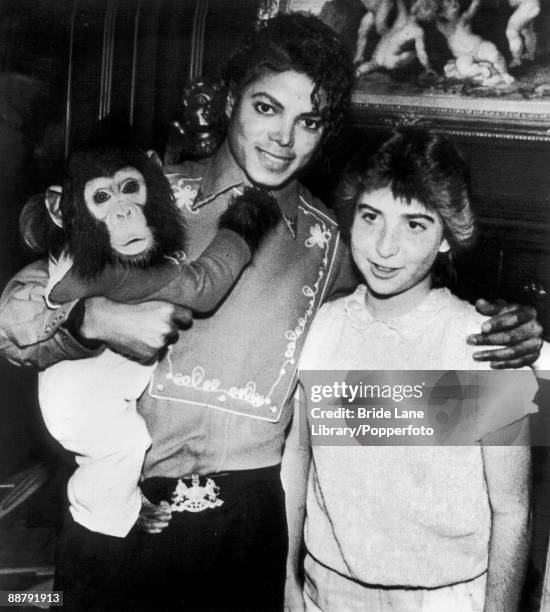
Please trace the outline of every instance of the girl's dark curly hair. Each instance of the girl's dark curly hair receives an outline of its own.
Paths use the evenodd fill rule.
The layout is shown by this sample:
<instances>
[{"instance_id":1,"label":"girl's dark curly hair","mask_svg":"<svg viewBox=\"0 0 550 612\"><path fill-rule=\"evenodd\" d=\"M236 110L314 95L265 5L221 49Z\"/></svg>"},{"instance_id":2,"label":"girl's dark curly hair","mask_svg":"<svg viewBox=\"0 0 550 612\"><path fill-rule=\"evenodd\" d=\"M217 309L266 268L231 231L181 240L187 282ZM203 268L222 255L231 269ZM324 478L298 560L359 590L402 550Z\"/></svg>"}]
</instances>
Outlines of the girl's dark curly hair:
<instances>
[{"instance_id":1,"label":"girl's dark curly hair","mask_svg":"<svg viewBox=\"0 0 550 612\"><path fill-rule=\"evenodd\" d=\"M278 15L265 22L249 35L231 57L224 71L224 81L229 91L237 100L246 86L253 82L267 71L280 72L291 70L307 75L315 84L311 99L315 112L320 111L324 122L323 142L336 135L342 126L349 102L353 78L353 68L351 59L335 32L315 16L297 13ZM319 109L321 89L327 97L327 104L325 108Z\"/></svg>"}]
</instances>

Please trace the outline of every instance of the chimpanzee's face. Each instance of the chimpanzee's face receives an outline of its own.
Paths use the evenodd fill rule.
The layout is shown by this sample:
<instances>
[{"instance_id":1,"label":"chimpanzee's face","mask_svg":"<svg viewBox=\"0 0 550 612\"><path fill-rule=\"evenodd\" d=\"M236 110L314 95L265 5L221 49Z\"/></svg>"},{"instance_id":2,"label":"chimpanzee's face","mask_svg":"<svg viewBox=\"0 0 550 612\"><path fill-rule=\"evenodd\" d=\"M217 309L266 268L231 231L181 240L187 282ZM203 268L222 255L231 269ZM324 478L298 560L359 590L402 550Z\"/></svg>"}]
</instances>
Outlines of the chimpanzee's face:
<instances>
[{"instance_id":1,"label":"chimpanzee's face","mask_svg":"<svg viewBox=\"0 0 550 612\"><path fill-rule=\"evenodd\" d=\"M149 227L144 212L144 208L147 198L146 182L141 172L132 167L126 167L119 170L112 176L103 176L92 179L86 183L84 190L84 199L91 215L106 225L109 235L112 249L122 256L128 258L145 255L154 245L153 233Z\"/></svg>"}]
</instances>

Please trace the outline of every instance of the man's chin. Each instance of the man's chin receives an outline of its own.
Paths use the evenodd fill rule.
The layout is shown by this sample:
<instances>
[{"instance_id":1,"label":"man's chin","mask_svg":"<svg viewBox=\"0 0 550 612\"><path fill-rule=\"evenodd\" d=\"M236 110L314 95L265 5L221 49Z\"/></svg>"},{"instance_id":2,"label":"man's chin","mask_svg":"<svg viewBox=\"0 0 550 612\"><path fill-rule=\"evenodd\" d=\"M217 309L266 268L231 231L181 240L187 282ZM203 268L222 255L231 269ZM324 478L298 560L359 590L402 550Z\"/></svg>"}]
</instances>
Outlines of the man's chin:
<instances>
[{"instance_id":1,"label":"man's chin","mask_svg":"<svg viewBox=\"0 0 550 612\"><path fill-rule=\"evenodd\" d=\"M293 173L289 172L282 172L280 173L263 170L254 172L247 175L250 182L257 187L272 190L277 190L282 188L290 182L294 177Z\"/></svg>"}]
</instances>

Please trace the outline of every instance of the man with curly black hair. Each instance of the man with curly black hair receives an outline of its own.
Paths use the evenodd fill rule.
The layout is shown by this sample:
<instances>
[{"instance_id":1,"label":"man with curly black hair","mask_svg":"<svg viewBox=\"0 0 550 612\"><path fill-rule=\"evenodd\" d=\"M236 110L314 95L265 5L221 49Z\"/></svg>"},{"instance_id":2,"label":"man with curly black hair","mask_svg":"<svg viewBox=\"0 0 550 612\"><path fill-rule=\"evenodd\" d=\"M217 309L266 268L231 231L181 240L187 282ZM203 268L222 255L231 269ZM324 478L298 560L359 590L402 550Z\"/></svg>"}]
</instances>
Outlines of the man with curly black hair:
<instances>
[{"instance_id":1,"label":"man with curly black hair","mask_svg":"<svg viewBox=\"0 0 550 612\"><path fill-rule=\"evenodd\" d=\"M291 517L305 483L288 478L283 492L280 471L284 446L283 475L303 473L292 466L308 458L294 439L295 429L286 437L292 419L291 398L296 385L297 362L312 320L323 301L350 278L348 257L332 214L297 181L299 175L341 127L351 92L353 70L351 60L333 31L313 16L292 14L275 17L251 34L231 58L226 71L228 132L226 139L214 156L204 162L189 162L168 168L168 176L187 229L188 257L195 260L215 236L219 218L236 195L249 185L271 192L280 206L284 220L264 242L253 260L213 315L198 320L178 338L178 325L191 322L189 313L162 301L128 305L94 297L48 312L41 298L47 279L47 264L41 261L22 271L7 287L0 309L0 351L13 360L45 368L58 361L92 356L106 346L142 362L163 356L138 404L153 442L143 468L141 518L125 539L91 532L68 518L61 536L56 571L56 587L64 590L66 610L233 610L259 612L282 610L288 542L298 543L301 537L301 524L286 522L285 501Z\"/></svg>"}]
</instances>

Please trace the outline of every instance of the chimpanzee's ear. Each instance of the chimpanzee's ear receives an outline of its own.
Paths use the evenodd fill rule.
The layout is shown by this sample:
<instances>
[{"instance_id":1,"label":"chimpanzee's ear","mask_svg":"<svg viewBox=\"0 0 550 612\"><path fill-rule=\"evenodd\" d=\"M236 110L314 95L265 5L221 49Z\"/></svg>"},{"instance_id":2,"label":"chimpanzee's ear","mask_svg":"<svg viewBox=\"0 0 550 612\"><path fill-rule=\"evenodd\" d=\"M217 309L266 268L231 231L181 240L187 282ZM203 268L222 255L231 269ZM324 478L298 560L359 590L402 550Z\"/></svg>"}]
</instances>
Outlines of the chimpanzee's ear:
<instances>
[{"instance_id":1,"label":"chimpanzee's ear","mask_svg":"<svg viewBox=\"0 0 550 612\"><path fill-rule=\"evenodd\" d=\"M163 169L163 164L161 159L159 155L153 150L151 149L146 151L146 153L147 157L162 169Z\"/></svg>"},{"instance_id":2,"label":"chimpanzee's ear","mask_svg":"<svg viewBox=\"0 0 550 612\"><path fill-rule=\"evenodd\" d=\"M47 188L44 198L44 202L49 213L50 217L55 225L61 228L63 227L63 223L61 213L60 206L62 191L61 186L54 185Z\"/></svg>"}]
</instances>

